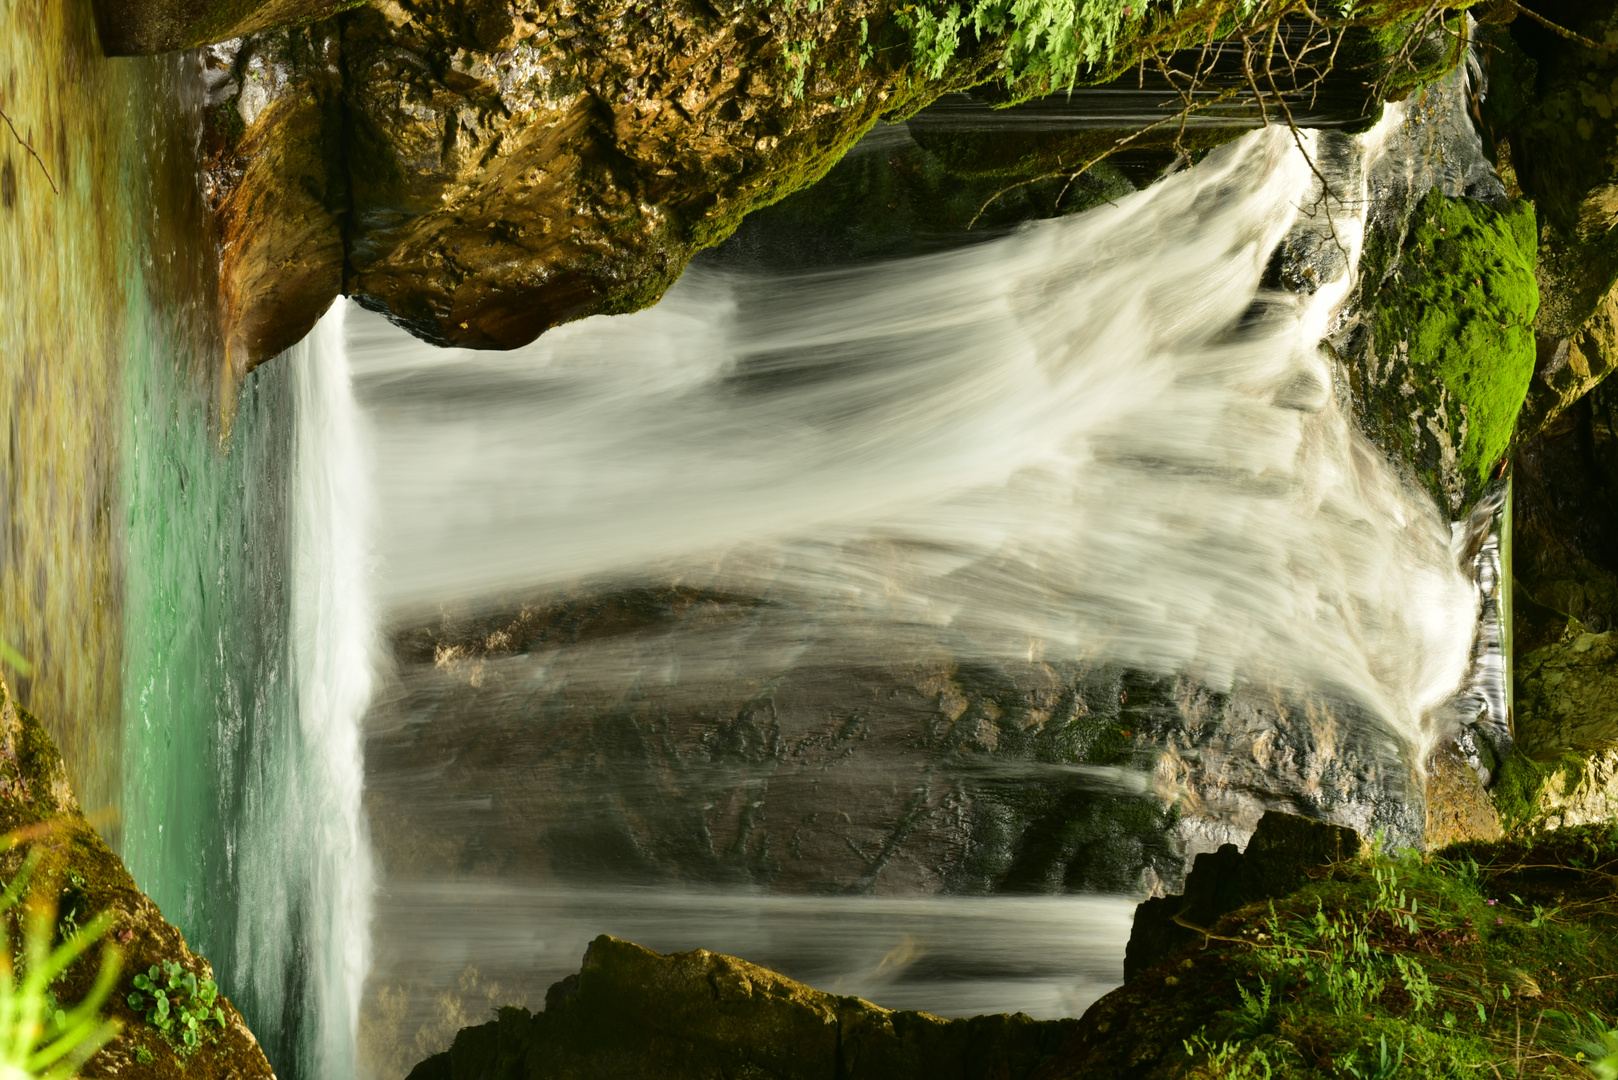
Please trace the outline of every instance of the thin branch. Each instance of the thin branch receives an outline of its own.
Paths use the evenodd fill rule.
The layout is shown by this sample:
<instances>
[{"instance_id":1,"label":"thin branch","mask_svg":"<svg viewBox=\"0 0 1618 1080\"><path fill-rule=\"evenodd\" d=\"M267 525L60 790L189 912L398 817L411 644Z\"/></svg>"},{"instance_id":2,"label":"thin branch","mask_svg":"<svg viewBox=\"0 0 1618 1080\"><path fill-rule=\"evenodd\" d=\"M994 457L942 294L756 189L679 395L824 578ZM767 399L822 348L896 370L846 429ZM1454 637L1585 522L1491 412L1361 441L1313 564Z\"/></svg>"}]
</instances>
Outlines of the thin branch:
<instances>
[{"instance_id":1,"label":"thin branch","mask_svg":"<svg viewBox=\"0 0 1618 1080\"><path fill-rule=\"evenodd\" d=\"M43 160L28 141L24 139L9 116L0 108L0 117L10 129L15 139L34 159L44 174L54 193L59 194L59 190Z\"/></svg>"},{"instance_id":2,"label":"thin branch","mask_svg":"<svg viewBox=\"0 0 1618 1080\"><path fill-rule=\"evenodd\" d=\"M1600 44L1552 21L1514 0L1507 0L1515 10L1555 33L1584 47L1598 51L1610 51L1615 46Z\"/></svg>"}]
</instances>

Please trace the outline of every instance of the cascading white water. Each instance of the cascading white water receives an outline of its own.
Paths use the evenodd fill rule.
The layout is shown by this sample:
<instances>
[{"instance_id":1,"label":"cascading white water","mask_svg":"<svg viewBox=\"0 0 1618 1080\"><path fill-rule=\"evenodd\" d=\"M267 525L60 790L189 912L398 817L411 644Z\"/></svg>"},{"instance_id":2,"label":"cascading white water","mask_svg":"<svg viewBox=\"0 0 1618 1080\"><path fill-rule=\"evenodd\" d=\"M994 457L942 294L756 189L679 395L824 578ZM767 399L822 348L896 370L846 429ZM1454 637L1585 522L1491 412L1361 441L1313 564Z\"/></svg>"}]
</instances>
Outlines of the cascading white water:
<instances>
[{"instance_id":1,"label":"cascading white water","mask_svg":"<svg viewBox=\"0 0 1618 1080\"><path fill-rule=\"evenodd\" d=\"M939 897L937 891L1002 888L1006 878L949 879L975 845L1004 854L1021 841L990 779L1083 765L1077 757L949 743L951 677L974 662L999 673L1082 662L1191 675L1193 684L1304 700L1283 724L1319 721L1316 761L1371 777L1370 785L1404 783L1457 712L1446 706L1466 674L1479 600L1437 507L1403 485L1338 404L1331 364L1319 350L1352 283L1347 273L1303 296L1261 286L1272 251L1298 229L1343 245L1342 267L1356 264L1368 167L1404 119L1395 105L1375 130L1351 142L1301 138L1334 178L1329 203L1289 131L1258 131L1117 204L945 254L810 274L739 273L699 260L653 310L562 327L523 351L497 356L423 347L373 316L351 312L348 342L378 467L379 604L401 625L421 624L434 610L619 595L642 584L723 599L689 615L574 639L564 630L515 655L510 642L461 671L456 645L402 672L395 699L372 716L369 808L389 860L361 1055L398 1069L436 1050L488 1005L538 999L597 932L623 933L655 949L710 947L941 1012L1021 1007L1056 1016L1102 984L1040 967L1050 936L1018 924L1019 899ZM937 953L941 981L899 959L909 941L950 942L958 903L995 923L996 964ZM1129 896L1093 897L1069 944L1117 976ZM1138 773L1074 776L1122 806ZM1002 981L964 996L945 986L963 971ZM1060 874L1015 886L1065 892ZM911 806L937 815L907 834ZM749 836L767 849L750 878ZM752 812L768 824L751 833L733 823ZM894 978L870 981L869 955Z\"/></svg>"},{"instance_id":2,"label":"cascading white water","mask_svg":"<svg viewBox=\"0 0 1618 1080\"><path fill-rule=\"evenodd\" d=\"M359 728L372 691L374 619L369 600L369 484L343 342L344 309L339 305L286 358L293 365L296 426L291 484L291 561L290 645L296 720L268 733L276 745L254 747L255 767L269 771L271 783L250 786L238 836L239 887L247 902L239 905L235 967L253 987L261 1023L277 1015L301 1027L295 1042L298 1075L316 1080L348 1080L355 1075L354 1049L360 997L368 966L372 874L361 800L363 773Z\"/></svg>"},{"instance_id":3,"label":"cascading white water","mask_svg":"<svg viewBox=\"0 0 1618 1080\"><path fill-rule=\"evenodd\" d=\"M573 580L681 581L763 596L800 614L804 637L847 638L851 654L873 627L939 629L960 656L1095 657L1227 683L1235 677L1328 688L1362 702L1420 752L1435 738L1425 717L1454 691L1466 669L1477 595L1454 561L1447 528L1428 499L1406 489L1333 402L1333 371L1316 348L1350 283L1346 276L1305 297L1259 289L1266 261L1310 199L1312 171L1286 131L1254 133L1187 171L1114 205L949 254L822 274L749 278L695 266L654 310L568 325L511 356L445 352L411 341L373 317L355 318L350 341L379 459L381 599L398 613L518 587ZM1360 222L1339 205L1334 230L1347 247L1357 246Z\"/></svg>"}]
</instances>

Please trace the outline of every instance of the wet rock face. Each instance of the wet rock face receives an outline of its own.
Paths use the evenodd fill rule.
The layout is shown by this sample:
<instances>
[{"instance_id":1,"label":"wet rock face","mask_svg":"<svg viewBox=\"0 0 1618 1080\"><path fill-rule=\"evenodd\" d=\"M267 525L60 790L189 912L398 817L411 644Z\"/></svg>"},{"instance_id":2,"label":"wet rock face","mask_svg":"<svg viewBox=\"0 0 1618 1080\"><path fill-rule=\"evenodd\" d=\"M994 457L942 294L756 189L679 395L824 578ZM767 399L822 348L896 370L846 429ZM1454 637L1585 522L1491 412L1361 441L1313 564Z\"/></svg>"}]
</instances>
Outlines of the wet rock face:
<instances>
[{"instance_id":1,"label":"wet rock face","mask_svg":"<svg viewBox=\"0 0 1618 1080\"><path fill-rule=\"evenodd\" d=\"M1055 1055L1077 1025L1075 1020L1035 1021L1022 1014L947 1020L926 1013L890 1011L856 998L826 994L739 959L701 950L664 956L603 934L590 945L579 973L552 988L542 1014L506 1007L493 1022L461 1031L450 1050L425 1060L410 1072L410 1080L485 1080L489 1078L543 1077L558 1080L635 1080L654 1076L671 1080L703 1080L718 1076L768 1077L777 1080L966 1080L983 1077L1024 1080Z\"/></svg>"},{"instance_id":2,"label":"wet rock face","mask_svg":"<svg viewBox=\"0 0 1618 1080\"><path fill-rule=\"evenodd\" d=\"M37 720L11 700L8 689L0 682L0 834L33 827L37 838L0 853L0 879L11 883L32 848L44 852L33 879L35 889L55 890L59 913L75 912L81 922L106 911L113 921L106 940L122 950L122 974L102 1013L122 1024L122 1032L75 1073L89 1080L128 1076L198 1080L274 1080L274 1074L257 1041L227 998L216 999L225 1013L225 1026L192 1053L181 1057L143 1017L127 1006L131 976L172 960L200 978L214 975L210 963L190 950L179 930L166 921L154 903L140 892L123 865L84 818L69 786L61 757ZM96 980L99 948L93 948L52 987L66 1007L85 998Z\"/></svg>"},{"instance_id":3,"label":"wet rock face","mask_svg":"<svg viewBox=\"0 0 1618 1080\"><path fill-rule=\"evenodd\" d=\"M138 55L180 50L242 36L273 27L292 25L328 16L341 9L354 6L357 0L137 0L95 0L94 7L102 49L110 56Z\"/></svg>"},{"instance_id":4,"label":"wet rock face","mask_svg":"<svg viewBox=\"0 0 1618 1080\"><path fill-rule=\"evenodd\" d=\"M259 361L284 351L307 334L341 290L345 257L342 230L347 217L348 187L341 149L343 78L337 25L330 21L300 28L269 31L202 51L208 100L203 184L222 239L219 301L232 375L239 377Z\"/></svg>"},{"instance_id":5,"label":"wet rock face","mask_svg":"<svg viewBox=\"0 0 1618 1080\"><path fill-rule=\"evenodd\" d=\"M380 866L400 879L455 874L566 883L634 882L763 887L780 893L961 893L1127 891L1177 884L1189 856L1247 838L1266 809L1288 809L1419 844L1423 826L1422 786L1391 735L1354 707L1316 694L1301 699L1264 686L1216 692L1185 676L1159 676L1100 664L972 661L949 657L936 641L871 641L852 662L845 642L803 643L800 625L755 600L648 592L542 606L476 621L447 621L401 635L399 678L369 719L367 799ZM791 643L778 664L767 660L776 641Z\"/></svg>"}]
</instances>

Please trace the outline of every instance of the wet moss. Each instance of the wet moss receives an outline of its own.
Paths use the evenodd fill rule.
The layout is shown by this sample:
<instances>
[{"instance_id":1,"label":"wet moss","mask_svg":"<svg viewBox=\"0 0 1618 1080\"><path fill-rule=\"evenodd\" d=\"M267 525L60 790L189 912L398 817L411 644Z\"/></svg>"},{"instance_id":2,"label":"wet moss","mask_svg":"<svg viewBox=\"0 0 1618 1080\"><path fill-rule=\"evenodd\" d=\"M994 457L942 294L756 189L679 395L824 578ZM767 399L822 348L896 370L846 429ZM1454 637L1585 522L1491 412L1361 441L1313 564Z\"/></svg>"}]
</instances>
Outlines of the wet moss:
<instances>
[{"instance_id":1,"label":"wet moss","mask_svg":"<svg viewBox=\"0 0 1618 1080\"><path fill-rule=\"evenodd\" d=\"M1503 762L1490 793L1505 829L1515 831L1532 826L1543 816L1541 798L1547 785L1558 772L1563 773L1567 786L1576 786L1583 774L1586 759L1575 751L1567 751L1549 761L1538 761L1519 751L1512 754Z\"/></svg>"},{"instance_id":2,"label":"wet moss","mask_svg":"<svg viewBox=\"0 0 1618 1080\"><path fill-rule=\"evenodd\" d=\"M1393 456L1412 465L1421 481L1452 514L1475 500L1506 453L1535 367L1533 323L1540 299L1534 271L1537 246L1534 207L1520 199L1498 208L1475 200L1447 197L1435 189L1420 202L1396 251L1385 243L1369 243L1362 261L1362 278L1373 320L1380 379L1374 386L1365 378L1362 418L1369 433Z\"/></svg>"}]
</instances>

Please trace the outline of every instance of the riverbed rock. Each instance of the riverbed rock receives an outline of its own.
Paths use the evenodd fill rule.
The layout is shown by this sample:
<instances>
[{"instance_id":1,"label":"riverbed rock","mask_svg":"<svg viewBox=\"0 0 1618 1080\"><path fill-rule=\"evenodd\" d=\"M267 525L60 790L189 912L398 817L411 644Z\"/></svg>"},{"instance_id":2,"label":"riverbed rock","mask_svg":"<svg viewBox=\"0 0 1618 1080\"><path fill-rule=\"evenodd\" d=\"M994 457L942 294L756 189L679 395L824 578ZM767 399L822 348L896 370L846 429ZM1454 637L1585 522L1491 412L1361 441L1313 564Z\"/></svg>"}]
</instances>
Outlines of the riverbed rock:
<instances>
[{"instance_id":1,"label":"riverbed rock","mask_svg":"<svg viewBox=\"0 0 1618 1080\"><path fill-rule=\"evenodd\" d=\"M6 685L0 681L0 833L19 835L20 843L0 854L0 877L10 883L30 852L42 856L33 877L34 896L56 903L60 933L105 911L114 920L105 941L122 953L122 973L102 1012L122 1025L122 1033L84 1064L77 1074L89 1080L131 1076L196 1080L273 1080L275 1075L252 1033L227 998L217 999L226 1021L193 1052L181 1053L124 1000L132 988L130 978L154 965L175 962L199 977L213 977L209 962L189 949L181 932L165 920L155 904L138 889L125 868L84 817L68 784L63 760L37 720L14 702ZM87 996L96 978L102 950L92 948L53 988L63 1003L75 1003Z\"/></svg>"},{"instance_id":2,"label":"riverbed rock","mask_svg":"<svg viewBox=\"0 0 1618 1080\"><path fill-rule=\"evenodd\" d=\"M505 1007L494 1022L461 1031L450 1050L425 1060L410 1072L410 1080L617 1080L705 1080L732 1075L777 1080L974 1080L985 1077L1021 1080L1032 1076L1062 1045L1076 1025L1074 1020L1036 1021L1023 1014L948 1020L927 1013L892 1011L855 998L824 993L737 958L700 950L664 956L603 934L590 945L578 974L551 988L543 1013Z\"/></svg>"}]
</instances>

